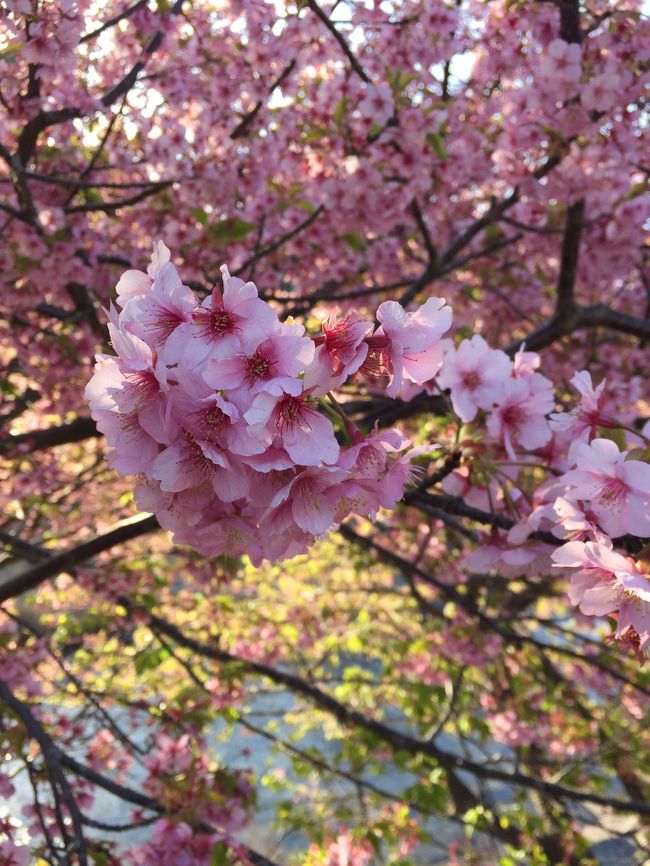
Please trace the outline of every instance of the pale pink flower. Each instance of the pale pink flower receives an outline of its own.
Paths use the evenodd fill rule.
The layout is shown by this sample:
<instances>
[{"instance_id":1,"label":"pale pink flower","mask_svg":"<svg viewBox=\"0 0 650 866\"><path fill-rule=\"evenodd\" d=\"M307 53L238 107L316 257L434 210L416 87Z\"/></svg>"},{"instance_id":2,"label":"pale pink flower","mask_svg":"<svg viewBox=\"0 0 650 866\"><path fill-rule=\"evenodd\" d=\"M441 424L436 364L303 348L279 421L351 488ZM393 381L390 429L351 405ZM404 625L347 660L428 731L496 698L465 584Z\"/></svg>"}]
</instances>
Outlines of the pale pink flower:
<instances>
[{"instance_id":1,"label":"pale pink flower","mask_svg":"<svg viewBox=\"0 0 650 866\"><path fill-rule=\"evenodd\" d=\"M230 275L225 264L221 269L224 287L223 296L217 287L192 314L192 321L182 326L174 335L174 348L177 359L181 358L187 367L196 367L208 358L225 358L242 351L252 353L263 338L277 329L279 322L273 309L258 297L257 289L254 284ZM180 348L185 344L183 354Z\"/></svg>"},{"instance_id":2,"label":"pale pink flower","mask_svg":"<svg viewBox=\"0 0 650 866\"><path fill-rule=\"evenodd\" d=\"M390 119L394 112L393 96L391 88L388 84L383 83L378 85L366 85L365 94L359 105L359 110L362 116L369 119L375 125L382 126Z\"/></svg>"},{"instance_id":3,"label":"pale pink flower","mask_svg":"<svg viewBox=\"0 0 650 866\"><path fill-rule=\"evenodd\" d=\"M218 358L210 358L201 374L207 384L216 389L225 391L231 400L237 404L243 412L251 406L254 396L262 392L279 395L285 392L298 394L302 389L298 377L313 359L314 343L304 335L304 327L298 323L278 325L276 331L261 341L255 340L249 341L247 349L235 345Z\"/></svg>"},{"instance_id":4,"label":"pale pink flower","mask_svg":"<svg viewBox=\"0 0 650 866\"><path fill-rule=\"evenodd\" d=\"M488 417L487 428L491 437L503 444L509 456L515 460L515 444L527 450L533 450L541 447L552 437L545 416L554 405L553 392L538 380L545 379L537 374L532 374L527 377L507 380L504 384L496 405Z\"/></svg>"},{"instance_id":5,"label":"pale pink flower","mask_svg":"<svg viewBox=\"0 0 650 866\"><path fill-rule=\"evenodd\" d=\"M571 541L554 551L552 557L557 567L578 569L571 578L569 598L585 615L602 616L618 613L616 635L620 640L632 630L638 637L640 650L645 649L650 642L650 574L641 572L640 565L629 558L615 552L604 542L589 542Z\"/></svg>"},{"instance_id":6,"label":"pale pink flower","mask_svg":"<svg viewBox=\"0 0 650 866\"><path fill-rule=\"evenodd\" d=\"M502 391L504 384L511 376L513 363L503 351L491 349L481 335L474 335L470 340L464 339L456 349L452 348L445 356L443 365L438 376L440 387L451 389L451 400L455 412L466 423L472 421L479 409L490 410Z\"/></svg>"},{"instance_id":7,"label":"pale pink flower","mask_svg":"<svg viewBox=\"0 0 650 866\"><path fill-rule=\"evenodd\" d=\"M559 79L568 82L578 82L581 75L581 46L576 43L568 43L561 39L554 39L548 45L546 51L539 60L539 70L546 77Z\"/></svg>"},{"instance_id":8,"label":"pale pink flower","mask_svg":"<svg viewBox=\"0 0 650 866\"><path fill-rule=\"evenodd\" d=\"M189 321L197 305L196 297L190 288L183 285L175 267L168 262L157 271L146 294L134 297L125 303L120 319L122 327L144 340L150 347L160 352L167 363L177 363L185 347L186 336L177 337L176 332L179 326Z\"/></svg>"},{"instance_id":9,"label":"pale pink flower","mask_svg":"<svg viewBox=\"0 0 650 866\"><path fill-rule=\"evenodd\" d=\"M378 308L377 318L381 325L368 341L370 347L380 349L389 380L386 392L391 397L397 397L404 382L425 383L434 378L442 366L443 352L440 337L451 326L452 314L444 299L432 297L415 311L407 313L400 304L394 301L383 302Z\"/></svg>"},{"instance_id":10,"label":"pale pink flower","mask_svg":"<svg viewBox=\"0 0 650 866\"><path fill-rule=\"evenodd\" d=\"M584 87L581 94L581 103L586 110L601 112L610 110L618 104L625 104L625 78L612 70L608 70L603 73L592 78Z\"/></svg>"},{"instance_id":11,"label":"pale pink flower","mask_svg":"<svg viewBox=\"0 0 650 866\"><path fill-rule=\"evenodd\" d=\"M568 413L551 413L549 425L553 431L559 434L569 442L568 461L574 463L577 450L580 444L587 443L595 436L599 425L607 424L607 420L603 414L605 399L604 389L606 383L604 379L594 390L590 374L585 370L575 373L570 382L581 395L580 404Z\"/></svg>"},{"instance_id":12,"label":"pale pink flower","mask_svg":"<svg viewBox=\"0 0 650 866\"><path fill-rule=\"evenodd\" d=\"M152 466L151 476L160 482L161 489L166 492L179 492L192 488L212 485L217 496L224 502L232 502L247 496L249 490L247 473L245 467L234 455L207 441L195 440L191 435L186 433L158 455Z\"/></svg>"},{"instance_id":13,"label":"pale pink flower","mask_svg":"<svg viewBox=\"0 0 650 866\"><path fill-rule=\"evenodd\" d=\"M15 793L15 789L9 777L5 773L0 773L0 796L6 800L8 800Z\"/></svg>"},{"instance_id":14,"label":"pale pink flower","mask_svg":"<svg viewBox=\"0 0 650 866\"><path fill-rule=\"evenodd\" d=\"M247 424L242 420L240 411L235 405L219 395L194 371L178 367L174 372L178 384L170 390L170 412L178 426L189 432L196 441L200 440L217 447L230 450L236 454L249 456L263 453L265 446L251 436Z\"/></svg>"},{"instance_id":15,"label":"pale pink flower","mask_svg":"<svg viewBox=\"0 0 650 866\"><path fill-rule=\"evenodd\" d=\"M127 270L122 275L116 286L117 298L117 303L124 307L129 300L146 295L149 291L156 275L163 275L168 266L175 272L175 268L170 263L170 251L162 241L155 241L153 247L151 261L147 268L147 273L134 269Z\"/></svg>"},{"instance_id":16,"label":"pale pink flower","mask_svg":"<svg viewBox=\"0 0 650 866\"><path fill-rule=\"evenodd\" d=\"M340 496L339 484L349 477L349 473L336 467L307 468L300 473L288 484L276 494L271 504L270 514L284 505L284 509L301 531L315 536L321 535L333 526Z\"/></svg>"},{"instance_id":17,"label":"pale pink flower","mask_svg":"<svg viewBox=\"0 0 650 866\"><path fill-rule=\"evenodd\" d=\"M564 474L561 479L567 485L566 498L587 502L603 530L613 538L628 533L642 537L650 537L650 465L641 461L625 459L627 452L621 452L614 442L608 439L596 438L589 444L581 444L576 453L576 468Z\"/></svg>"},{"instance_id":18,"label":"pale pink flower","mask_svg":"<svg viewBox=\"0 0 650 866\"><path fill-rule=\"evenodd\" d=\"M17 844L10 840L0 841L0 863L4 866L27 866L32 860L32 852L30 847Z\"/></svg>"}]
</instances>

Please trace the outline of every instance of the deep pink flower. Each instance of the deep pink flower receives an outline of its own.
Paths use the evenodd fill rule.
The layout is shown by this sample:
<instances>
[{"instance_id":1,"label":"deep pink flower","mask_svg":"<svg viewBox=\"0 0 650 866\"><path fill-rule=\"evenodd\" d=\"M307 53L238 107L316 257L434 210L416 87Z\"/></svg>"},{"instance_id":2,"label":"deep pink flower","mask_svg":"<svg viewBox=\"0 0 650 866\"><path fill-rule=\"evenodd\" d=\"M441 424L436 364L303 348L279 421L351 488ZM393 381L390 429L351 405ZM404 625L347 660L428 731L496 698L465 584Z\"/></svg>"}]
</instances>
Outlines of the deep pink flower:
<instances>
[{"instance_id":1,"label":"deep pink flower","mask_svg":"<svg viewBox=\"0 0 650 866\"><path fill-rule=\"evenodd\" d=\"M285 393L281 394L259 393L243 417L250 426L250 435L267 445L282 446L297 465L316 466L322 463L334 464L339 457L339 446L331 423L318 409L308 391L294 395Z\"/></svg>"},{"instance_id":2,"label":"deep pink flower","mask_svg":"<svg viewBox=\"0 0 650 866\"><path fill-rule=\"evenodd\" d=\"M368 344L363 340L373 328L372 323L353 310L340 319L335 311L322 324L323 336L315 338L316 347L314 357L305 374L305 388L314 388L313 393L317 396L322 395L342 384L349 376L357 372L363 363L368 353Z\"/></svg>"}]
</instances>

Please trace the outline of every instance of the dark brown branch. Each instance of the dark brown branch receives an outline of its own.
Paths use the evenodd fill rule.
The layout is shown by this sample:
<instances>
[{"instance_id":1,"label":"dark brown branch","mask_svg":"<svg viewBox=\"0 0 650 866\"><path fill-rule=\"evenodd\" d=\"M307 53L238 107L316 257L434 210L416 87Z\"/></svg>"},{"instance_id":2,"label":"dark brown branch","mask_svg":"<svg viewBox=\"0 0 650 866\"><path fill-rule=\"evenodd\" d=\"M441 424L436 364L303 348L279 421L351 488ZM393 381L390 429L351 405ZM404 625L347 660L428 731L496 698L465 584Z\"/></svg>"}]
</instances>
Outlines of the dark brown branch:
<instances>
[{"instance_id":1,"label":"dark brown branch","mask_svg":"<svg viewBox=\"0 0 650 866\"><path fill-rule=\"evenodd\" d=\"M415 755L425 754L437 761L446 771L464 770L482 779L504 782L539 791L555 799L564 799L607 806L617 810L636 813L642 815L650 815L650 803L607 797L594 793L575 790L518 772L509 772L459 756L441 749L432 741L424 741L393 729L377 719L368 716L343 704L326 692L294 674L274 668L263 663L233 655L215 645L204 643L188 636L171 623L149 613L148 618L153 630L162 632L179 644L201 656L223 663L235 663L245 671L258 674L303 696L338 720L342 725L359 727L396 749ZM147 614L139 609L139 614Z\"/></svg>"},{"instance_id":2,"label":"dark brown branch","mask_svg":"<svg viewBox=\"0 0 650 866\"><path fill-rule=\"evenodd\" d=\"M569 315L559 318L555 316L526 336L510 344L504 351L513 356L525 343L526 348L532 351L538 351L550 345L563 337L585 328L602 327L634 336L644 340L650 340L650 319L634 316L614 310L605 304L597 304L589 307L577 308Z\"/></svg>"},{"instance_id":3,"label":"dark brown branch","mask_svg":"<svg viewBox=\"0 0 650 866\"><path fill-rule=\"evenodd\" d=\"M274 252L290 240L302 232L312 224L324 211L324 205L321 204L303 221L299 225L287 232L271 243L261 248L252 256L244 262L242 266L235 271L233 275L240 275L262 258Z\"/></svg>"},{"instance_id":4,"label":"dark brown branch","mask_svg":"<svg viewBox=\"0 0 650 866\"><path fill-rule=\"evenodd\" d=\"M43 582L63 572L67 572L96 555L118 545L158 529L159 525L155 516L147 516L135 520L70 549L54 555L29 569L0 583L0 603L28 591L35 589Z\"/></svg>"},{"instance_id":5,"label":"dark brown branch","mask_svg":"<svg viewBox=\"0 0 650 866\"><path fill-rule=\"evenodd\" d=\"M103 24L88 33L83 35L79 40L80 44L87 42L95 38L107 29L128 18L141 8L147 5L148 0L139 0L137 2L120 13L109 19Z\"/></svg>"},{"instance_id":6,"label":"dark brown branch","mask_svg":"<svg viewBox=\"0 0 650 866\"><path fill-rule=\"evenodd\" d=\"M71 792L60 768L65 767L78 776L85 779L105 791L124 801L159 814L164 814L165 809L158 801L132 788L118 783L80 762L58 747L34 715L30 707L17 699L7 685L0 679L0 703L4 703L21 721L30 737L37 742L47 764L59 782L63 776L64 791ZM74 803L70 804L66 794L66 803L71 811L76 835L83 841L83 823L87 823ZM277 864L247 846L242 846L250 860L258 866L277 866ZM199 832L212 833L214 828L200 821L195 827ZM79 850L80 864L86 864L85 849Z\"/></svg>"},{"instance_id":7,"label":"dark brown branch","mask_svg":"<svg viewBox=\"0 0 650 866\"><path fill-rule=\"evenodd\" d=\"M416 199L412 200L410 208L422 238L425 248L427 251L429 262L435 265L438 259L438 253L434 243L422 212Z\"/></svg>"},{"instance_id":8,"label":"dark brown branch","mask_svg":"<svg viewBox=\"0 0 650 866\"><path fill-rule=\"evenodd\" d=\"M0 701L12 711L24 725L30 737L37 742L48 770L54 796L57 798L57 789L61 791L61 796L70 814L74 831L74 848L78 856L79 866L87 866L88 860L81 813L69 784L61 768L62 762L62 753L55 744L37 720L27 705L18 700L6 684L0 680ZM61 819L61 831L65 832L65 826Z\"/></svg>"},{"instance_id":9,"label":"dark brown branch","mask_svg":"<svg viewBox=\"0 0 650 866\"><path fill-rule=\"evenodd\" d=\"M352 68L361 79L367 84L371 84L372 82L351 50L347 42L343 36L338 30L327 15L315 0L307 0L306 4L319 18L334 37L348 59Z\"/></svg>"},{"instance_id":10,"label":"dark brown branch","mask_svg":"<svg viewBox=\"0 0 650 866\"><path fill-rule=\"evenodd\" d=\"M25 446L24 451L28 453L50 447L82 441L94 437L98 437L102 435L97 429L95 422L89 417L79 417L71 422L20 434L10 435L0 439L0 454L10 454Z\"/></svg>"},{"instance_id":11,"label":"dark brown branch","mask_svg":"<svg viewBox=\"0 0 650 866\"><path fill-rule=\"evenodd\" d=\"M582 36L580 18L579 0L556 0L558 6L560 11L560 35L561 39L568 43L582 43Z\"/></svg>"},{"instance_id":12,"label":"dark brown branch","mask_svg":"<svg viewBox=\"0 0 650 866\"><path fill-rule=\"evenodd\" d=\"M48 128L84 116L86 112L80 107L71 106L62 109L47 111L41 111L26 124L18 138L16 154L20 161L20 168L25 168L36 146L39 135ZM101 97L100 102L104 108L108 108L121 97L125 95L135 83L139 74L144 68L147 60L160 46L164 37L163 31L157 31L144 50L142 58L138 60L124 77ZM168 15L177 15L181 12L183 0L176 0Z\"/></svg>"},{"instance_id":13,"label":"dark brown branch","mask_svg":"<svg viewBox=\"0 0 650 866\"><path fill-rule=\"evenodd\" d=\"M107 213L113 213L120 209L140 202L164 190L172 185L175 181L164 181L155 184L130 197L113 202L106 202L88 203L79 205L65 207L65 213L90 212L101 211Z\"/></svg>"},{"instance_id":14,"label":"dark brown branch","mask_svg":"<svg viewBox=\"0 0 650 866\"><path fill-rule=\"evenodd\" d=\"M560 268L556 291L556 310L555 314L558 319L570 316L577 307L575 299L575 286L584 217L585 205L584 198L567 207L565 227L562 245Z\"/></svg>"},{"instance_id":15,"label":"dark brown branch","mask_svg":"<svg viewBox=\"0 0 650 866\"><path fill-rule=\"evenodd\" d=\"M245 135L248 129L258 115L264 104L264 100L258 100L253 108L243 116L238 124L230 135L231 139L235 140ZM268 97L272 94L276 88L280 87L294 69L297 61L293 58L287 65L283 71L270 86L268 90Z\"/></svg>"}]
</instances>

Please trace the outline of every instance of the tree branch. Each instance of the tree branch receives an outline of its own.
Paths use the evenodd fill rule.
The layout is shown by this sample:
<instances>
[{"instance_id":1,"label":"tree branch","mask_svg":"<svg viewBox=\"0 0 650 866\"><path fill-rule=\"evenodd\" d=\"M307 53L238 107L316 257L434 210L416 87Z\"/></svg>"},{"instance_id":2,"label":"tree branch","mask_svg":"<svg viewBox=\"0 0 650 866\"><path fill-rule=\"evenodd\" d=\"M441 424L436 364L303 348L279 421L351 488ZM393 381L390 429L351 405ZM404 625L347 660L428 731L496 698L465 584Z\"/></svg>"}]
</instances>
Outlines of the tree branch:
<instances>
[{"instance_id":1,"label":"tree branch","mask_svg":"<svg viewBox=\"0 0 650 866\"><path fill-rule=\"evenodd\" d=\"M25 446L24 452L29 453L46 448L82 441L92 437L101 437L102 435L97 429L95 422L89 417L81 416L68 423L57 425L20 434L9 435L0 440L0 455L9 454Z\"/></svg>"},{"instance_id":2,"label":"tree branch","mask_svg":"<svg viewBox=\"0 0 650 866\"><path fill-rule=\"evenodd\" d=\"M650 803L620 799L572 789L516 771L512 772L501 770L494 766L477 762L440 749L434 742L420 740L408 734L397 731L378 720L345 705L313 684L291 673L273 668L263 663L235 656L214 645L209 645L188 636L171 623L139 608L138 613L147 615L153 631L159 630L177 643L201 656L223 663L235 663L245 671L261 675L307 698L320 709L324 710L344 725L359 727L396 749L415 755L424 754L434 759L447 771L463 770L471 773L478 778L508 783L539 791L559 801L564 799L607 806L617 810L650 816ZM120 599L120 604L127 604L126 600Z\"/></svg>"},{"instance_id":3,"label":"tree branch","mask_svg":"<svg viewBox=\"0 0 650 866\"><path fill-rule=\"evenodd\" d=\"M110 549L114 546L159 529L159 525L155 516L149 515L132 521L66 551L52 555L46 560L19 574L9 578L0 583L0 603L23 593L37 588L41 583L63 572L69 571L81 563L102 552Z\"/></svg>"},{"instance_id":4,"label":"tree branch","mask_svg":"<svg viewBox=\"0 0 650 866\"><path fill-rule=\"evenodd\" d=\"M315 0L307 0L306 4L319 18L334 37L339 44L345 55L348 59L352 68L359 77L367 84L372 84L372 81L363 69L360 63L351 50L345 39L332 22L327 15Z\"/></svg>"}]
</instances>

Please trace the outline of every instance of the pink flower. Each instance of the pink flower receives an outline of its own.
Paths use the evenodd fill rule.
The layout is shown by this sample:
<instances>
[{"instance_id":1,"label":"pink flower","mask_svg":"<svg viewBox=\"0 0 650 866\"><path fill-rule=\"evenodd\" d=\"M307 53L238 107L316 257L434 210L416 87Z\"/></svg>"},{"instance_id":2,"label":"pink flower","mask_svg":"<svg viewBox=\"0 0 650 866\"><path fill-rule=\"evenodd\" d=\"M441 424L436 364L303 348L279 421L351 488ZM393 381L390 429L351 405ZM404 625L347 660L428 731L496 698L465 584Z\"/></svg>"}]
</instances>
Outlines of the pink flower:
<instances>
[{"instance_id":1,"label":"pink flower","mask_svg":"<svg viewBox=\"0 0 650 866\"><path fill-rule=\"evenodd\" d=\"M587 502L603 530L613 538L628 533L642 537L650 537L650 465L641 461L625 459L627 452L621 452L612 440L597 438L589 444L580 444L576 454L576 468L564 474L561 480L567 484L566 498Z\"/></svg>"},{"instance_id":2,"label":"pink flower","mask_svg":"<svg viewBox=\"0 0 650 866\"><path fill-rule=\"evenodd\" d=\"M160 482L162 490L168 492L180 492L190 488L212 485L217 496L224 502L233 502L246 496L248 492L248 479L245 467L233 454L227 454L225 450L205 440L195 440L190 434L186 433L177 439L174 444L162 451L154 461L151 471L151 476Z\"/></svg>"},{"instance_id":3,"label":"pink flower","mask_svg":"<svg viewBox=\"0 0 650 866\"><path fill-rule=\"evenodd\" d=\"M209 359L202 374L207 384L216 389L225 391L229 397L244 412L251 406L254 396L262 392L279 395L285 392L300 394L302 384L297 378L313 359L314 349L313 341L304 336L304 327L298 323L279 325L271 335L261 340L256 337L246 339L245 345L232 347L217 358Z\"/></svg>"},{"instance_id":4,"label":"pink flower","mask_svg":"<svg viewBox=\"0 0 650 866\"><path fill-rule=\"evenodd\" d=\"M194 439L203 441L213 446L233 451L237 455L257 455L263 452L265 446L251 436L247 425L241 418L241 413L235 405L219 395L194 371L178 368L174 372L178 384L170 390L170 406L171 414L178 425L191 434Z\"/></svg>"},{"instance_id":5,"label":"pink flower","mask_svg":"<svg viewBox=\"0 0 650 866\"><path fill-rule=\"evenodd\" d=\"M586 110L599 112L608 111L618 104L625 104L625 78L617 73L612 68L599 75L593 77L584 87L581 94L581 103Z\"/></svg>"},{"instance_id":6,"label":"pink flower","mask_svg":"<svg viewBox=\"0 0 650 866\"><path fill-rule=\"evenodd\" d=\"M339 448L331 422L319 412L315 404L310 398L309 391L298 394L278 394L260 393L254 400L250 409L245 413L244 418L249 425L251 436L268 445L284 448L295 463L304 466L316 466L322 463L335 463L339 455Z\"/></svg>"},{"instance_id":7,"label":"pink flower","mask_svg":"<svg viewBox=\"0 0 650 866\"><path fill-rule=\"evenodd\" d=\"M366 85L365 94L359 105L359 110L362 116L369 119L375 125L382 126L387 122L394 113L393 96L391 88L388 84L383 83L378 85Z\"/></svg>"},{"instance_id":8,"label":"pink flower","mask_svg":"<svg viewBox=\"0 0 650 866\"><path fill-rule=\"evenodd\" d=\"M585 615L598 616L609 615L618 612L616 638L621 638L631 631L638 635L640 650L644 649L650 642L650 574L641 572L639 565L629 558L614 552L607 543L571 541L554 551L552 557L557 567L578 569L571 579L569 598Z\"/></svg>"},{"instance_id":9,"label":"pink flower","mask_svg":"<svg viewBox=\"0 0 650 866\"><path fill-rule=\"evenodd\" d=\"M118 282L116 288L118 304L123 308L130 299L144 296L149 292L154 278L158 275L164 276L166 270L168 266L175 272L175 268L170 264L170 251L162 241L153 242L153 249L151 261L147 268L147 273L134 269L125 271Z\"/></svg>"},{"instance_id":10,"label":"pink flower","mask_svg":"<svg viewBox=\"0 0 650 866\"><path fill-rule=\"evenodd\" d=\"M503 388L504 382L511 378L513 363L503 351L491 349L481 335L475 335L469 340L463 340L456 350L452 348L446 355L437 380L442 388L450 388L452 404L455 412L466 423L472 421L479 409L488 410L492 408Z\"/></svg>"},{"instance_id":11,"label":"pink flower","mask_svg":"<svg viewBox=\"0 0 650 866\"><path fill-rule=\"evenodd\" d=\"M443 352L440 340L443 333L449 329L452 319L451 309L445 305L444 299L432 297L416 311L406 312L399 303L392 301L383 302L378 308L377 317L381 324L372 337L368 339L369 347L380 350L384 367L389 379L386 394L395 398L405 382L422 384L434 378L442 364Z\"/></svg>"},{"instance_id":12,"label":"pink flower","mask_svg":"<svg viewBox=\"0 0 650 866\"><path fill-rule=\"evenodd\" d=\"M8 800L15 793L15 789L8 776L4 773L0 773L0 796L6 800Z\"/></svg>"},{"instance_id":13,"label":"pink flower","mask_svg":"<svg viewBox=\"0 0 650 866\"><path fill-rule=\"evenodd\" d=\"M570 463L574 463L577 450L582 443L587 443L595 436L599 425L607 424L607 420L603 415L605 379L594 389L590 374L586 371L581 371L574 374L570 382L581 395L580 405L567 413L551 413L549 425L554 432L558 433L569 442L568 459Z\"/></svg>"},{"instance_id":14,"label":"pink flower","mask_svg":"<svg viewBox=\"0 0 650 866\"><path fill-rule=\"evenodd\" d=\"M305 374L305 388L313 388L315 396L320 396L339 386L351 375L357 372L363 363L368 353L368 344L363 340L373 328L372 323L362 317L359 313L353 311L348 313L342 318L337 318L337 312L331 314L322 324L323 335L315 340L316 347L314 357Z\"/></svg>"},{"instance_id":15,"label":"pink flower","mask_svg":"<svg viewBox=\"0 0 650 866\"><path fill-rule=\"evenodd\" d=\"M539 61L539 70L546 77L562 80L568 82L578 82L581 75L581 46L576 43L568 43L561 39L554 39L549 44L545 53Z\"/></svg>"},{"instance_id":16,"label":"pink flower","mask_svg":"<svg viewBox=\"0 0 650 866\"><path fill-rule=\"evenodd\" d=\"M223 296L217 287L199 308L194 311L191 322L178 329L174 336L175 357L180 361L181 349L184 343L183 363L189 367L196 367L208 358L225 358L241 351L247 352L261 342L263 338L278 328L278 319L271 307L259 298L256 286L231 275L225 265L221 267L224 288Z\"/></svg>"},{"instance_id":17,"label":"pink flower","mask_svg":"<svg viewBox=\"0 0 650 866\"><path fill-rule=\"evenodd\" d=\"M157 270L146 294L133 297L125 303L120 319L122 327L141 338L152 348L160 352L167 363L174 363L178 361L185 347L186 336L181 333L180 338L176 333L180 326L189 321L197 305L197 300L191 289L183 285L174 265L167 263Z\"/></svg>"},{"instance_id":18,"label":"pink flower","mask_svg":"<svg viewBox=\"0 0 650 866\"><path fill-rule=\"evenodd\" d=\"M10 840L0 841L0 863L4 866L28 866L32 859L32 851L28 846L18 845Z\"/></svg>"},{"instance_id":19,"label":"pink flower","mask_svg":"<svg viewBox=\"0 0 650 866\"><path fill-rule=\"evenodd\" d=\"M495 407L488 417L487 428L491 437L502 443L511 459L515 459L515 443L524 449L533 450L542 446L552 437L545 415L554 405L553 393L546 384L547 380L537 374L532 374L524 378L506 380Z\"/></svg>"},{"instance_id":20,"label":"pink flower","mask_svg":"<svg viewBox=\"0 0 650 866\"><path fill-rule=\"evenodd\" d=\"M287 518L293 520L299 529L314 536L321 535L333 526L340 496L339 484L350 475L343 470L335 467L308 468L295 477L291 482L278 492L272 501L268 517L281 506Z\"/></svg>"}]
</instances>

